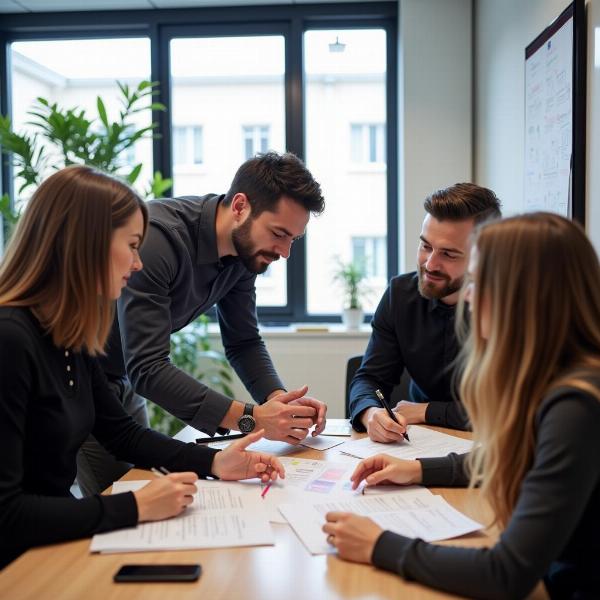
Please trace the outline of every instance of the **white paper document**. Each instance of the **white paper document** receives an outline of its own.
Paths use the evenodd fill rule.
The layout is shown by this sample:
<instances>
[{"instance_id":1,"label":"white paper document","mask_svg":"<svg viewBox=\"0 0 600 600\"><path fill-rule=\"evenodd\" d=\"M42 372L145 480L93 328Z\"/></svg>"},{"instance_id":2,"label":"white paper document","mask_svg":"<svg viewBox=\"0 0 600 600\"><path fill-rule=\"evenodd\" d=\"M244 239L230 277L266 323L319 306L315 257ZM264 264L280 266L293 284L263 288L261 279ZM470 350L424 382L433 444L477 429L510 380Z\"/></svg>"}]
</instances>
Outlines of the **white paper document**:
<instances>
[{"instance_id":1,"label":"white paper document","mask_svg":"<svg viewBox=\"0 0 600 600\"><path fill-rule=\"evenodd\" d=\"M321 435L332 436L351 436L352 432L352 427L348 419L330 419L328 418L326 422L326 426L324 430Z\"/></svg>"},{"instance_id":2,"label":"white paper document","mask_svg":"<svg viewBox=\"0 0 600 600\"><path fill-rule=\"evenodd\" d=\"M365 458L382 453L404 459L429 458L444 456L452 452L460 454L469 452L473 446L473 441L449 435L424 427L413 425L408 428L410 442L402 441L394 443L386 443L374 442L367 437L354 441L347 441L339 450L344 453L360 458Z\"/></svg>"},{"instance_id":3,"label":"white paper document","mask_svg":"<svg viewBox=\"0 0 600 600\"><path fill-rule=\"evenodd\" d=\"M335 549L327 543L322 527L325 522L325 513L332 511L350 512L369 517L385 529L413 538L420 538L426 541L434 541L463 535L480 529L482 525L470 519L452 507L440 496L435 496L424 488L413 488L390 494L371 496L365 495L347 500L335 499L310 504L308 502L282 505L280 509L298 536L311 554L321 554L334 553Z\"/></svg>"},{"instance_id":4,"label":"white paper document","mask_svg":"<svg viewBox=\"0 0 600 600\"><path fill-rule=\"evenodd\" d=\"M338 437L327 437L322 434L316 437L313 437L309 434L305 439L300 442L300 445L311 448L316 450L323 451L334 447L344 443L345 439Z\"/></svg>"},{"instance_id":5,"label":"white paper document","mask_svg":"<svg viewBox=\"0 0 600 600\"><path fill-rule=\"evenodd\" d=\"M282 456L298 450L297 446L280 441L269 440L265 438L261 438L261 439L247 447L247 450L251 451L268 453L277 456ZM223 450L237 440L227 440L229 439L219 440L218 438L213 442L207 443L206 445L211 448Z\"/></svg>"},{"instance_id":6,"label":"white paper document","mask_svg":"<svg viewBox=\"0 0 600 600\"><path fill-rule=\"evenodd\" d=\"M274 539L265 508L261 503L260 493L256 487L253 494L238 489L225 483L200 481L193 503L180 515L171 519L139 524L138 526L95 535L92 540L90 551L95 552L129 552L264 545L274 545ZM113 493L124 491L134 491L135 486L142 487L146 482L118 482L117 490L113 489Z\"/></svg>"}]
</instances>

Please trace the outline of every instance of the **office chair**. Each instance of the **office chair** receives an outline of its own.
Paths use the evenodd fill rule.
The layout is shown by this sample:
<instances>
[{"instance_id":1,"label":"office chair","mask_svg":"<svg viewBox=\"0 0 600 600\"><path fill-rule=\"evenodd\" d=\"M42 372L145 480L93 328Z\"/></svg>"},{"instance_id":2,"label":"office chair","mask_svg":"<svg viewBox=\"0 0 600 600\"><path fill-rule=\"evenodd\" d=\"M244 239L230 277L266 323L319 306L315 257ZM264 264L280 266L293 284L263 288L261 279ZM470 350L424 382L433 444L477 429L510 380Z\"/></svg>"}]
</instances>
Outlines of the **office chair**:
<instances>
[{"instance_id":1,"label":"office chair","mask_svg":"<svg viewBox=\"0 0 600 600\"><path fill-rule=\"evenodd\" d=\"M349 401L350 385L355 374L361 364L364 355L356 355L349 358L347 362L345 389L345 417L350 418L349 405ZM410 377L405 369L403 372L400 383L394 387L390 396L389 403L392 408L401 400L407 400L409 397L409 393Z\"/></svg>"}]
</instances>

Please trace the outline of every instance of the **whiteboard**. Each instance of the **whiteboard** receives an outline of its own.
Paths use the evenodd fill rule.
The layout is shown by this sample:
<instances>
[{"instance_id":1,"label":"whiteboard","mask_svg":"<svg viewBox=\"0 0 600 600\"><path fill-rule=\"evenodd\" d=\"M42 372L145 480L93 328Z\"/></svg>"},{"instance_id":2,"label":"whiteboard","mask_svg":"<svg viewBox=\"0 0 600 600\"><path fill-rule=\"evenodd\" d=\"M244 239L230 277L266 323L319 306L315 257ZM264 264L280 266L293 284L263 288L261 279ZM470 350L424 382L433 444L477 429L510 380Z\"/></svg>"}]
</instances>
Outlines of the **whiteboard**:
<instances>
[{"instance_id":1,"label":"whiteboard","mask_svg":"<svg viewBox=\"0 0 600 600\"><path fill-rule=\"evenodd\" d=\"M539 210L553 211L568 217L572 216L571 197L571 177L573 133L573 41L574 33L572 11L570 17L542 39L538 38L527 48L525 66L525 187L524 191L525 207L526 211Z\"/></svg>"}]
</instances>

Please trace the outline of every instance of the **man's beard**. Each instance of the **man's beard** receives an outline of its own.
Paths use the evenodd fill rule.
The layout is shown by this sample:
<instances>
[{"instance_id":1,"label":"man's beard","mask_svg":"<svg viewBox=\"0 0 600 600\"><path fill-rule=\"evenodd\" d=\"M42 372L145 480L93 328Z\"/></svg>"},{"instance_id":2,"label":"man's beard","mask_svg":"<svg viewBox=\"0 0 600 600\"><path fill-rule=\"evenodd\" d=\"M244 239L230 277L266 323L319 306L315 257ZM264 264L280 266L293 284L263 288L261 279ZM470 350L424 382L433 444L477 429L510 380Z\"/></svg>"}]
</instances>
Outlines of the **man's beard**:
<instances>
[{"instance_id":1,"label":"man's beard","mask_svg":"<svg viewBox=\"0 0 600 600\"><path fill-rule=\"evenodd\" d=\"M251 236L252 220L249 216L241 226L232 231L232 242L237 253L240 259L247 270L252 273L261 274L267 270L269 263L260 262L260 257L270 258L274 261L280 258L278 254L266 251L260 251L254 252L254 245Z\"/></svg>"},{"instance_id":2,"label":"man's beard","mask_svg":"<svg viewBox=\"0 0 600 600\"><path fill-rule=\"evenodd\" d=\"M427 272L424 266L418 265L418 286L419 292L424 298L431 299L442 299L460 290L462 286L464 277L461 277L453 280L446 274L439 271L429 271L428 273L434 276L444 278L445 281L443 285L427 282L424 281L424 274Z\"/></svg>"}]
</instances>

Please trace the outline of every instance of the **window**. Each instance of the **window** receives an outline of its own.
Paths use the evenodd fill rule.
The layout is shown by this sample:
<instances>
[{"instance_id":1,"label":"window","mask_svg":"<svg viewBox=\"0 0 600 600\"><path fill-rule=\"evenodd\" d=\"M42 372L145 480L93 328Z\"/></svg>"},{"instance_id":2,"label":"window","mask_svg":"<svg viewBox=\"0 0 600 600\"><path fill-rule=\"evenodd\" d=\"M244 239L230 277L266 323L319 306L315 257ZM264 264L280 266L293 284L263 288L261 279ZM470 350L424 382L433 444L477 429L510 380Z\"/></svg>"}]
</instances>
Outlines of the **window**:
<instances>
[{"instance_id":1,"label":"window","mask_svg":"<svg viewBox=\"0 0 600 600\"><path fill-rule=\"evenodd\" d=\"M308 166L322 186L326 202L326 212L307 229L307 309L309 314L336 314L342 309L340 296L330 293L333 274L339 261L366 261L372 275L368 283L369 294L362 300L367 312L373 311L386 286L387 260L386 235L388 227L388 184L385 160L386 87L387 59L386 49L387 35L384 29L306 31L304 37L304 54L306 125L306 157ZM348 152L352 163L378 163L379 169L348 169ZM332 52L330 46L338 39L338 52ZM339 45L344 45L344 52L339 51Z\"/></svg>"},{"instance_id":2,"label":"window","mask_svg":"<svg viewBox=\"0 0 600 600\"><path fill-rule=\"evenodd\" d=\"M265 125L255 125L251 126L243 126L244 159L250 159L258 153L264 153L268 151L269 147L269 126Z\"/></svg>"},{"instance_id":3,"label":"window","mask_svg":"<svg viewBox=\"0 0 600 600\"><path fill-rule=\"evenodd\" d=\"M383 124L351 124L351 161L354 163L385 163L385 130Z\"/></svg>"},{"instance_id":4,"label":"window","mask_svg":"<svg viewBox=\"0 0 600 600\"><path fill-rule=\"evenodd\" d=\"M396 99L398 2L310 3L300 2L259 7L249 6L127 11L85 11L62 14L2 14L2 42L0 46L0 112L9 106L16 129L25 128L29 117L24 112L38 95L68 107L79 105L92 117L97 113L96 95L116 100L107 109L110 119L119 115L115 79L132 86L145 79L161 82L156 100L167 106L167 112L139 113L141 127L156 121L159 125L155 139L142 139L123 156L124 162L144 164L135 186L146 191L155 170L173 181L173 187L164 194L176 196L227 192L237 168L249 157L269 150L293 152L302 158L322 188L326 203L325 214L311 219L305 237L294 244L290 259L277 261L257 281L258 314L261 322L334 321L340 318L340 298L332 289L337 258L345 262L365 260L370 292L365 310L373 310L389 276L397 273L398 233L396 130L398 104ZM5 160L0 164L2 189L15 199L19 183Z\"/></svg>"},{"instance_id":5,"label":"window","mask_svg":"<svg viewBox=\"0 0 600 600\"><path fill-rule=\"evenodd\" d=\"M189 165L199 165L203 163L203 128L200 126L173 126L173 162L174 166Z\"/></svg>"},{"instance_id":6,"label":"window","mask_svg":"<svg viewBox=\"0 0 600 600\"><path fill-rule=\"evenodd\" d=\"M239 165L259 152L265 152L272 146L279 151L285 151L285 50L284 37L279 35L206 37L174 37L170 42L170 53L172 108L172 148L174 195L203 195L211 192L225 194ZM269 275L257 279L257 302L259 306L280 307L287 305L287 275L286 260L269 266ZM201 116L204 127L183 127L178 124ZM181 167L202 164L202 170Z\"/></svg>"},{"instance_id":7,"label":"window","mask_svg":"<svg viewBox=\"0 0 600 600\"><path fill-rule=\"evenodd\" d=\"M386 278L386 272L385 268L386 262L386 238L382 236L380 237L352 237L351 241L352 247L352 261L363 268L365 273L368 278Z\"/></svg>"}]
</instances>

